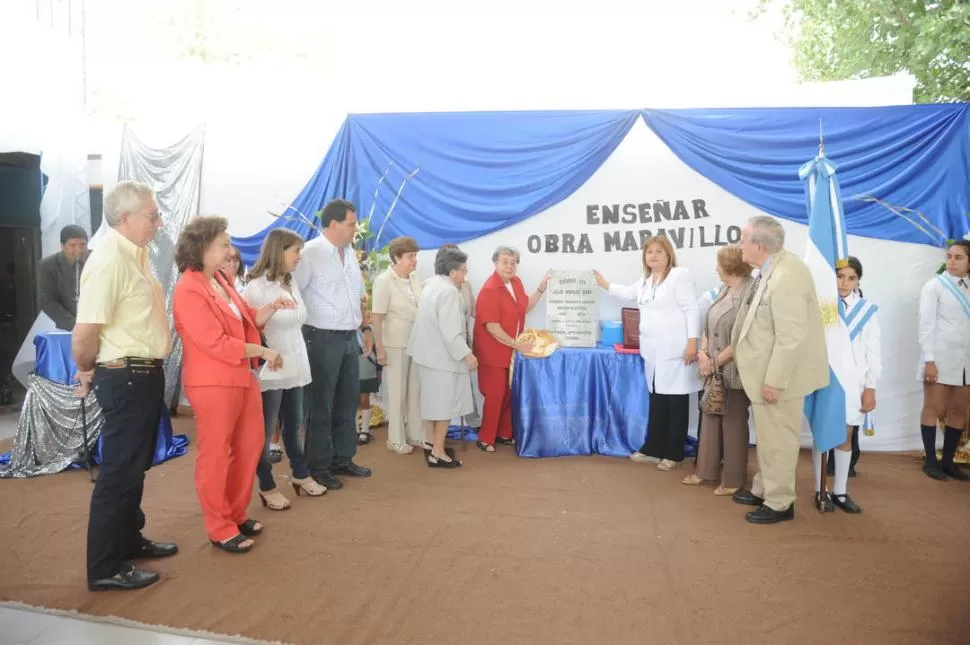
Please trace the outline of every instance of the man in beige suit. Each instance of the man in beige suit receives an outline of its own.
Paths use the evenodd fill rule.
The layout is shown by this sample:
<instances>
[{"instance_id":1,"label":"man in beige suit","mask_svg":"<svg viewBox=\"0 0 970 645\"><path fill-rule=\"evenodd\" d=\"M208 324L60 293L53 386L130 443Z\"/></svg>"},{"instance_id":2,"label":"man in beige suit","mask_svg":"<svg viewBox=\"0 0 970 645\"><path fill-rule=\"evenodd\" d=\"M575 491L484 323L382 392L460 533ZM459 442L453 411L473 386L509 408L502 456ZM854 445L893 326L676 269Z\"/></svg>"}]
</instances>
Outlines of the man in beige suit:
<instances>
[{"instance_id":1,"label":"man in beige suit","mask_svg":"<svg viewBox=\"0 0 970 645\"><path fill-rule=\"evenodd\" d=\"M744 261L760 269L759 276L745 297L732 332L732 340L737 368L745 391L751 401L756 428L758 469L750 491L742 490L734 494L734 502L760 507L746 515L747 521L757 524L769 524L794 519L795 473L799 450L805 396L829 383L829 370L822 319L813 279L806 265L784 249L784 230L778 221L768 216L753 217L743 228L740 241Z\"/></svg>"}]
</instances>

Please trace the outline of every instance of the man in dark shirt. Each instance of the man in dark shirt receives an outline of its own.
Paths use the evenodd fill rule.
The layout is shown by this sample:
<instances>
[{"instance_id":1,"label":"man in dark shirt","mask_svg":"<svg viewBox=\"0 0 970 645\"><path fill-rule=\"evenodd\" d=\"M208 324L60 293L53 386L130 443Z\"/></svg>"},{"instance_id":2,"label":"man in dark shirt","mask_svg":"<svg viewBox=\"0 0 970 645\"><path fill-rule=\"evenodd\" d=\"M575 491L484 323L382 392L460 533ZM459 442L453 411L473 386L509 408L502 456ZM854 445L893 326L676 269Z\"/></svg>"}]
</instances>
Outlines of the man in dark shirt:
<instances>
[{"instance_id":1,"label":"man in dark shirt","mask_svg":"<svg viewBox=\"0 0 970 645\"><path fill-rule=\"evenodd\" d=\"M87 249L88 236L85 230L78 225L68 225L61 230L60 237L62 248L60 252L45 258L38 264L38 277L39 303L42 311L52 319L58 329L71 331L75 325L79 279L89 253Z\"/></svg>"}]
</instances>

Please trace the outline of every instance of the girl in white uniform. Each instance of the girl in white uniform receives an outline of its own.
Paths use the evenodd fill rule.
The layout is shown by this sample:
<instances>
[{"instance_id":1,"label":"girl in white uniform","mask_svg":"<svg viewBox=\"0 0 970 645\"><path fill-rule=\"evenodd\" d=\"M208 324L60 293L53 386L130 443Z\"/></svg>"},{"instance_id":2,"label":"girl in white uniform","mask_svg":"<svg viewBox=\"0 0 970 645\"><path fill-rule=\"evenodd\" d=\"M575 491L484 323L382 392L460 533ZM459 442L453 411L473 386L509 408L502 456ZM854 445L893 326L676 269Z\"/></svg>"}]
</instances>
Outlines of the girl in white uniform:
<instances>
[{"instance_id":1,"label":"girl in white uniform","mask_svg":"<svg viewBox=\"0 0 970 645\"><path fill-rule=\"evenodd\" d=\"M849 331L858 382L854 391L849 389L845 396L855 396L859 402L856 415L847 419L847 440L830 453L834 466L834 477L830 497L821 504L824 511L833 511L836 506L849 513L861 513L861 509L847 493L848 478L857 456L859 425L871 425L871 418L867 419L876 407L876 385L882 370L880 339L881 335L878 317L878 306L863 298L859 286L863 273L861 262L857 258L849 256L847 266L837 270L838 290L840 300L840 313ZM816 493L820 491L820 469L821 453L814 451L815 461Z\"/></svg>"},{"instance_id":2,"label":"girl in white uniform","mask_svg":"<svg viewBox=\"0 0 970 645\"><path fill-rule=\"evenodd\" d=\"M970 479L964 471L954 464L954 457L965 423L966 411L970 398L970 301L970 241L960 239L948 247L944 272L928 281L921 290L919 306L919 341L922 352L918 375L923 384L923 407L921 415L921 431L926 455L923 470L932 479L944 480L950 477L961 480ZM937 422L946 413L942 463L938 462L936 454Z\"/></svg>"}]
</instances>

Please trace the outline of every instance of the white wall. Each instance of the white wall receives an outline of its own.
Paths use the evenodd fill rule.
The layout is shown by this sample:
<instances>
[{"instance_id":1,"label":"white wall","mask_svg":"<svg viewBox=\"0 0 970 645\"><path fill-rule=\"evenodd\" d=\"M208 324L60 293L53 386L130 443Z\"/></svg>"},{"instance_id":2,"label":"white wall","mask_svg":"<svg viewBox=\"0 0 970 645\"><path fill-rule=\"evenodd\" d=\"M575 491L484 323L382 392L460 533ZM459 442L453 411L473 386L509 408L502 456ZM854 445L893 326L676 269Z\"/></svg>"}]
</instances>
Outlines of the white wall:
<instances>
[{"instance_id":1,"label":"white wall","mask_svg":"<svg viewBox=\"0 0 970 645\"><path fill-rule=\"evenodd\" d=\"M724 231L733 227L762 212L724 191L680 162L646 126L639 122L605 165L570 198L538 215L502 231L460 245L469 255L469 277L476 291L492 272L491 255L496 246L509 243L523 254L519 274L528 290L533 290L546 270L551 268L600 270L611 282L632 283L641 273L640 251L605 253L603 231L651 229L653 233L656 225L587 225L586 208L588 204L635 203L658 200L704 200L710 218L676 223L677 227L695 228L695 243L701 226L711 232L717 225ZM849 249L864 265L862 287L866 296L879 305L883 340L884 374L877 390L876 437L862 439L863 449L895 451L921 448L918 418L921 405L921 386L915 376L918 357L916 317L919 288L934 275L943 252L928 246L890 242L850 236ZM531 253L527 250L529 236L553 232L589 233L593 254ZM678 263L691 270L699 292L719 284L715 272L716 248L695 247L678 250ZM785 222L788 249L801 256L807 242L807 226ZM618 320L621 302L601 292L599 299L600 320ZM433 249L420 253L418 272L423 278L433 273ZM528 326L545 327L545 305L541 302L527 319Z\"/></svg>"}]
</instances>

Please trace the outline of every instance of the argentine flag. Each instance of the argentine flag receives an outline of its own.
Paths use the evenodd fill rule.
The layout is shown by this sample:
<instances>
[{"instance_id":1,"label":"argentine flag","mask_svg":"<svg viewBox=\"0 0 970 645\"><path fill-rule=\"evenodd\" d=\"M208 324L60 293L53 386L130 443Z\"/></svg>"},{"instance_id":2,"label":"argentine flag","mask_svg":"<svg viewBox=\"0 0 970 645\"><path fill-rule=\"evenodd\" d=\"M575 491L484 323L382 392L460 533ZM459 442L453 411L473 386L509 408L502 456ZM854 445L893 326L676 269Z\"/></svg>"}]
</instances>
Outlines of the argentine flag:
<instances>
[{"instance_id":1,"label":"argentine flag","mask_svg":"<svg viewBox=\"0 0 970 645\"><path fill-rule=\"evenodd\" d=\"M805 182L809 225L809 237L804 259L814 279L825 330L825 338L830 371L829 385L807 396L804 409L816 449L825 452L846 441L846 420L857 411L859 404L853 354L848 330L841 315L842 304L838 294L836 269L846 265L848 255L846 233L839 186L835 174L836 166L821 153L815 159L805 164L799 171L799 177Z\"/></svg>"}]
</instances>

